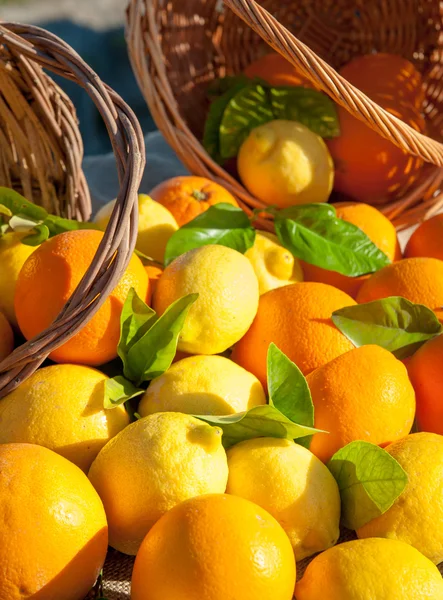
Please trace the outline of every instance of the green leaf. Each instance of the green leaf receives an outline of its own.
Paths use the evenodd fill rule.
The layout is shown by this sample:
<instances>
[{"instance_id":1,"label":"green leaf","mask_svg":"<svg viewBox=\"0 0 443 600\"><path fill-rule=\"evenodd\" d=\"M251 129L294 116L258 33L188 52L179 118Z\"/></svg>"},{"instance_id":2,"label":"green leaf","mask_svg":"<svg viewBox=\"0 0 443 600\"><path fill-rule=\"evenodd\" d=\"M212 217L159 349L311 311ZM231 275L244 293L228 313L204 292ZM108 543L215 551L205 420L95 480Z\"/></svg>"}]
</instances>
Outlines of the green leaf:
<instances>
[{"instance_id":1,"label":"green leaf","mask_svg":"<svg viewBox=\"0 0 443 600\"><path fill-rule=\"evenodd\" d=\"M126 359L127 369L124 373L139 386L144 381L150 380L161 375L169 368L176 353L178 339L184 325L186 317L192 305L198 298L198 294L190 294L179 299L169 306L163 315L155 320L150 328L140 337L136 334L137 339L129 348ZM147 324L141 326L146 328Z\"/></svg>"},{"instance_id":2,"label":"green leaf","mask_svg":"<svg viewBox=\"0 0 443 600\"><path fill-rule=\"evenodd\" d=\"M34 226L34 233L31 233L25 237L21 239L21 243L32 247L37 246L41 244L49 238L50 234L48 227L44 224Z\"/></svg>"},{"instance_id":3,"label":"green leaf","mask_svg":"<svg viewBox=\"0 0 443 600\"><path fill-rule=\"evenodd\" d=\"M302 425L310 427L314 427L314 406L312 400L310 391L306 380L299 368L273 343L271 343L268 350L267 361L267 379L270 403L293 422ZM297 442L309 448L311 438L300 438Z\"/></svg>"},{"instance_id":4,"label":"green leaf","mask_svg":"<svg viewBox=\"0 0 443 600\"><path fill-rule=\"evenodd\" d=\"M369 344L376 344L395 354L397 358L402 359L411 355L428 340L442 333L443 328L433 311L423 305L413 303L402 297L390 297L364 304L347 307L336 311L332 314L332 319L337 328L357 347Z\"/></svg>"},{"instance_id":5,"label":"green leaf","mask_svg":"<svg viewBox=\"0 0 443 600\"><path fill-rule=\"evenodd\" d=\"M12 215L19 215L32 221L35 223L39 223L45 220L49 216L46 210L30 202L17 192L7 187L0 187L0 205L2 205L8 209Z\"/></svg>"},{"instance_id":6,"label":"green leaf","mask_svg":"<svg viewBox=\"0 0 443 600\"><path fill-rule=\"evenodd\" d=\"M144 390L136 387L128 380L122 376L118 376L105 380L105 388L104 409L112 409L126 402L131 399L144 393Z\"/></svg>"},{"instance_id":7,"label":"green leaf","mask_svg":"<svg viewBox=\"0 0 443 600\"><path fill-rule=\"evenodd\" d=\"M353 277L375 272L390 263L388 258L369 238L362 230L350 223L335 217L324 218L324 208L319 208L319 217L315 219L315 210L312 205L291 206L291 218L284 218L278 211L275 216L275 230L280 241L294 256L319 267Z\"/></svg>"},{"instance_id":8,"label":"green leaf","mask_svg":"<svg viewBox=\"0 0 443 600\"><path fill-rule=\"evenodd\" d=\"M246 440L261 437L270 437L292 439L305 438L318 432L318 430L294 423L274 406L270 405L262 405L254 407L246 412L223 416L198 416L196 417L212 425L219 426L223 431L223 435L222 439L224 447L228 448L237 443Z\"/></svg>"},{"instance_id":9,"label":"green leaf","mask_svg":"<svg viewBox=\"0 0 443 600\"><path fill-rule=\"evenodd\" d=\"M88 229L99 230L95 223L78 221L64 218L52 215L48 215L48 216L44 223L48 228L50 232L51 237L58 234L68 231Z\"/></svg>"},{"instance_id":10,"label":"green leaf","mask_svg":"<svg viewBox=\"0 0 443 600\"><path fill-rule=\"evenodd\" d=\"M407 485L408 479L407 474L396 460L385 450L374 444L363 441L354 441L338 451L331 459L327 465L337 482L339 487L342 505L342 519L344 526L353 529L357 529L387 511L401 494Z\"/></svg>"},{"instance_id":11,"label":"green leaf","mask_svg":"<svg viewBox=\"0 0 443 600\"><path fill-rule=\"evenodd\" d=\"M225 94L229 91L235 87L241 89L240 86L244 87L251 84L251 79L250 79L244 75L240 75L236 76L228 76L214 80L211 84L207 87L206 92L209 97L217 97Z\"/></svg>"},{"instance_id":12,"label":"green leaf","mask_svg":"<svg viewBox=\"0 0 443 600\"><path fill-rule=\"evenodd\" d=\"M2 204L0 204L0 215L5 215L3 216L11 217L13 213L12 213L10 209Z\"/></svg>"},{"instance_id":13,"label":"green leaf","mask_svg":"<svg viewBox=\"0 0 443 600\"><path fill-rule=\"evenodd\" d=\"M256 233L244 211L232 205L224 203L220 203L210 207L207 211L199 215L194 219L183 226L171 236L167 244L165 255L165 266L179 256L190 250L207 245L216 244L225 246L243 253L253 246Z\"/></svg>"}]
</instances>

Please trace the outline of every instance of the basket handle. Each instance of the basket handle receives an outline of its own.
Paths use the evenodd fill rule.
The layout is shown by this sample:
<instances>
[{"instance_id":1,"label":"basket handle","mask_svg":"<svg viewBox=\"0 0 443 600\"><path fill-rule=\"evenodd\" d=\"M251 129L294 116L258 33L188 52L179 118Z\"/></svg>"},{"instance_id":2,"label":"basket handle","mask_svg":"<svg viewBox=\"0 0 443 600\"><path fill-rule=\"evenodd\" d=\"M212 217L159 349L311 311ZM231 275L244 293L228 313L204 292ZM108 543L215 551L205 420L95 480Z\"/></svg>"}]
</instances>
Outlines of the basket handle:
<instances>
[{"instance_id":1,"label":"basket handle","mask_svg":"<svg viewBox=\"0 0 443 600\"><path fill-rule=\"evenodd\" d=\"M443 145L436 141L416 131L411 127L389 113L338 74L333 68L320 58L306 45L300 41L274 17L254 0L223 0L226 6L230 8L272 47L283 56L336 102L357 118L407 152L439 167L443 167Z\"/></svg>"}]
</instances>

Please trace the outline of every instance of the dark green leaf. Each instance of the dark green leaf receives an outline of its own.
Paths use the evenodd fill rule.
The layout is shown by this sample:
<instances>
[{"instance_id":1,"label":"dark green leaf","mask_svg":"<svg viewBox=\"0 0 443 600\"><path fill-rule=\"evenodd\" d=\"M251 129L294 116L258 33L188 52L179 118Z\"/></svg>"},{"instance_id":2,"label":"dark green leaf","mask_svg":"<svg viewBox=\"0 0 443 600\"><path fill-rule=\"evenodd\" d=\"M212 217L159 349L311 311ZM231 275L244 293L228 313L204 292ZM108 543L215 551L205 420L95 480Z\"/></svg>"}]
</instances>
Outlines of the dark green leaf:
<instances>
[{"instance_id":1,"label":"dark green leaf","mask_svg":"<svg viewBox=\"0 0 443 600\"><path fill-rule=\"evenodd\" d=\"M49 238L50 233L48 228L45 224L41 224L34 227L34 233L31 233L25 237L22 238L21 241L24 244L30 246L37 246L41 244Z\"/></svg>"},{"instance_id":2,"label":"dark green leaf","mask_svg":"<svg viewBox=\"0 0 443 600\"><path fill-rule=\"evenodd\" d=\"M207 245L216 244L232 248L242 253L246 252L254 244L256 231L251 225L246 213L239 208L229 204L220 203L213 206L182 227L172 235L168 242L165 253L165 265L169 264L174 259L190 250Z\"/></svg>"},{"instance_id":3,"label":"dark green leaf","mask_svg":"<svg viewBox=\"0 0 443 600\"><path fill-rule=\"evenodd\" d=\"M4 187L0 187L0 204L7 208L14 215L20 215L36 223L44 221L49 216L46 210L30 202L14 190Z\"/></svg>"},{"instance_id":4,"label":"dark green leaf","mask_svg":"<svg viewBox=\"0 0 443 600\"><path fill-rule=\"evenodd\" d=\"M268 350L267 361L267 379L270 403L293 422L302 425L310 427L314 427L314 407L307 381L299 369L285 354L281 352L275 344L271 343ZM298 443L308 447L310 443L311 437L298 439Z\"/></svg>"},{"instance_id":5,"label":"dark green leaf","mask_svg":"<svg viewBox=\"0 0 443 600\"><path fill-rule=\"evenodd\" d=\"M112 409L144 393L144 390L136 387L128 380L122 376L117 376L113 378L105 380L105 388L104 409Z\"/></svg>"},{"instance_id":6,"label":"dark green leaf","mask_svg":"<svg viewBox=\"0 0 443 600\"><path fill-rule=\"evenodd\" d=\"M369 344L376 344L394 353L397 358L403 359L412 354L426 341L442 333L442 326L433 311L423 305L413 303L402 297L391 297L364 304L347 307L336 311L332 314L332 319L337 328L357 347Z\"/></svg>"},{"instance_id":7,"label":"dark green leaf","mask_svg":"<svg viewBox=\"0 0 443 600\"><path fill-rule=\"evenodd\" d=\"M340 449L332 458L327 465L337 482L339 487L342 505L342 521L346 528L357 529L387 511L401 494L407 485L408 479L407 474L396 460L385 450L374 444L363 441L355 441Z\"/></svg>"},{"instance_id":8,"label":"dark green leaf","mask_svg":"<svg viewBox=\"0 0 443 600\"><path fill-rule=\"evenodd\" d=\"M273 211L276 220L291 219L303 219L303 223L307 226L321 219L332 219L336 218L336 210L333 205L326 203L313 203L301 205L291 206L286 208L275 211Z\"/></svg>"}]
</instances>

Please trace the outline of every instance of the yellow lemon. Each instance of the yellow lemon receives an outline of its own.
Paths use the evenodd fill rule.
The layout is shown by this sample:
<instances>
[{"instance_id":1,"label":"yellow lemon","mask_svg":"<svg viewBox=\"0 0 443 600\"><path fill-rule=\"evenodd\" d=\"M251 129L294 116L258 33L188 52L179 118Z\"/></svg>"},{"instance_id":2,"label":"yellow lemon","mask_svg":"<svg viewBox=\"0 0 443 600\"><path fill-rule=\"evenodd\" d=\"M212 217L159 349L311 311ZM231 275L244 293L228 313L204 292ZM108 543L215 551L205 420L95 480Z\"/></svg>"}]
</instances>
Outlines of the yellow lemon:
<instances>
[{"instance_id":1,"label":"yellow lemon","mask_svg":"<svg viewBox=\"0 0 443 600\"><path fill-rule=\"evenodd\" d=\"M364 540L355 540L344 543L329 549L318 556L310 563L303 577L296 585L295 594L297 600L443 600L443 580L436 566L428 559L414 548L403 542L392 540L372 538Z\"/></svg>"},{"instance_id":2,"label":"yellow lemon","mask_svg":"<svg viewBox=\"0 0 443 600\"><path fill-rule=\"evenodd\" d=\"M437 565L443 560L443 436L431 433L417 433L406 436L386 447L387 452L397 460L408 475L408 482L404 491L390 509L361 528L357 532L359 538L378 537L402 540L416 548Z\"/></svg>"},{"instance_id":3,"label":"yellow lemon","mask_svg":"<svg viewBox=\"0 0 443 600\"><path fill-rule=\"evenodd\" d=\"M159 280L153 300L153 308L160 316L177 299L191 293L198 293L199 297L191 307L179 338L178 350L191 354L217 354L223 352L240 340L249 328L257 312L259 297L259 288L257 278L250 262L244 255L230 248L218 245L208 245L188 252L178 257L166 268Z\"/></svg>"},{"instance_id":4,"label":"yellow lemon","mask_svg":"<svg viewBox=\"0 0 443 600\"><path fill-rule=\"evenodd\" d=\"M103 406L105 381L108 379L104 374L92 368L84 366L63 364L50 366L38 370L0 402L0 444L15 442L30 443L46 447L65 457L86 472L101 449L109 440L129 424L129 417L123 405L107 411Z\"/></svg>"},{"instance_id":5,"label":"yellow lemon","mask_svg":"<svg viewBox=\"0 0 443 600\"><path fill-rule=\"evenodd\" d=\"M276 205L282 208L298 204L327 202L333 186L334 174L334 165L326 145L322 139L302 124L293 121L275 120L258 127L251 132L241 147L238 156L238 170L241 180L249 192L268 205Z\"/></svg>"},{"instance_id":6,"label":"yellow lemon","mask_svg":"<svg viewBox=\"0 0 443 600\"><path fill-rule=\"evenodd\" d=\"M33 253L36 248L22 244L21 239L28 234L13 232L9 232L0 237L0 311L4 313L10 323L17 328L17 321L14 309L14 296L17 278L23 265L29 256Z\"/></svg>"},{"instance_id":7,"label":"yellow lemon","mask_svg":"<svg viewBox=\"0 0 443 600\"><path fill-rule=\"evenodd\" d=\"M285 248L280 243L276 235L265 231L257 233L254 246L247 251L245 255L250 261L258 278L260 295L265 293L270 290L294 283L300 282L304 279L302 268L299 261Z\"/></svg>"},{"instance_id":8,"label":"yellow lemon","mask_svg":"<svg viewBox=\"0 0 443 600\"><path fill-rule=\"evenodd\" d=\"M295 557L297 561L329 548L337 542L339 535L340 507L340 496L336 481L326 466L306 448L296 444L292 440L268 438L260 438L241 442L227 451L229 472L227 493L242 497L257 504L269 512L285 529L294 550Z\"/></svg>"},{"instance_id":9,"label":"yellow lemon","mask_svg":"<svg viewBox=\"0 0 443 600\"><path fill-rule=\"evenodd\" d=\"M262 386L256 377L229 359L221 356L193 356L183 359L172 365L167 372L152 381L139 404L138 412L143 416L158 412L174 411L197 415L226 415L246 411L252 407L266 403L266 397Z\"/></svg>"},{"instance_id":10,"label":"yellow lemon","mask_svg":"<svg viewBox=\"0 0 443 600\"><path fill-rule=\"evenodd\" d=\"M163 262L166 247L167 243L172 235L178 228L177 222L169 210L145 194L139 194L138 199L139 219L136 249L157 261ZM95 217L94 221L100 229L104 231L109 221L115 202L115 200L108 203L100 209Z\"/></svg>"},{"instance_id":11,"label":"yellow lemon","mask_svg":"<svg viewBox=\"0 0 443 600\"><path fill-rule=\"evenodd\" d=\"M132 424L110 441L98 455L89 472L89 478L103 501L109 525L109 542L112 547L127 554L135 555L141 543L148 532L163 514L184 500L205 494L225 492L228 474L226 453L221 443L222 431L188 415L170 412L151 415Z\"/></svg>"}]
</instances>

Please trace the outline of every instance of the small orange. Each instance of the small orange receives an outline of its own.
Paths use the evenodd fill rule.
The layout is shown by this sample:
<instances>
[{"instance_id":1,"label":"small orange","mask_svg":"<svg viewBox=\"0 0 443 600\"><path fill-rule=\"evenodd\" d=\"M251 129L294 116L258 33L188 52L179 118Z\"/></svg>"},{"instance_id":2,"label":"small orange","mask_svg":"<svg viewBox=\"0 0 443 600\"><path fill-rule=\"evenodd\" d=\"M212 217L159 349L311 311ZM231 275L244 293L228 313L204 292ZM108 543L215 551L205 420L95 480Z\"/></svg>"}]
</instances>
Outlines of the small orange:
<instances>
[{"instance_id":1,"label":"small orange","mask_svg":"<svg viewBox=\"0 0 443 600\"><path fill-rule=\"evenodd\" d=\"M210 180L203 177L193 176L180 176L168 180L156 186L149 194L153 199L161 204L171 212L180 227L192 220L199 215L207 210L212 205L220 203L227 203L238 207L236 199L222 186Z\"/></svg>"},{"instance_id":2,"label":"small orange","mask_svg":"<svg viewBox=\"0 0 443 600\"><path fill-rule=\"evenodd\" d=\"M267 354L270 343L274 342L301 370L305 375L322 365L353 348L352 344L332 323L331 316L334 311L347 306L354 305L355 301L345 293L326 284L309 282L303 282L271 290L260 297L258 312L250 329L234 348L232 359L252 373L266 386L267 374Z\"/></svg>"},{"instance_id":3,"label":"small orange","mask_svg":"<svg viewBox=\"0 0 443 600\"><path fill-rule=\"evenodd\" d=\"M335 452L352 441L363 440L377 444L394 441L408 434L413 424L415 412L415 395L405 366L388 351L378 346L370 345L356 348L342 355L308 375L307 379L315 409L315 427L329 432L314 434L309 450L326 463Z\"/></svg>"},{"instance_id":4,"label":"small orange","mask_svg":"<svg viewBox=\"0 0 443 600\"><path fill-rule=\"evenodd\" d=\"M13 351L14 343L14 335L11 327L8 321L2 312L0 312L0 362L4 359Z\"/></svg>"},{"instance_id":5,"label":"small orange","mask_svg":"<svg viewBox=\"0 0 443 600\"><path fill-rule=\"evenodd\" d=\"M159 266L152 265L148 265L144 267L146 272L148 276L149 282L147 294L146 299L146 304L150 305L157 286L158 281L164 270Z\"/></svg>"},{"instance_id":6,"label":"small orange","mask_svg":"<svg viewBox=\"0 0 443 600\"><path fill-rule=\"evenodd\" d=\"M405 258L418 257L429 257L443 260L443 247L442 243L443 235L443 214L438 214L419 225L410 238L405 249Z\"/></svg>"},{"instance_id":7,"label":"small orange","mask_svg":"<svg viewBox=\"0 0 443 600\"><path fill-rule=\"evenodd\" d=\"M249 65L244 71L245 76L252 79L259 78L265 81L272 86L290 86L315 87L313 83L305 76L293 65L277 52L272 52L261 57Z\"/></svg>"},{"instance_id":8,"label":"small orange","mask_svg":"<svg viewBox=\"0 0 443 600\"><path fill-rule=\"evenodd\" d=\"M401 251L395 228L389 219L373 206L363 203L341 202L334 205L337 212L337 217L353 224L360 228L380 250L384 252L391 261L401 260ZM344 291L352 297L355 298L361 286L368 276L354 277L348 277L336 272L323 269L314 265L303 263L303 269L306 281L316 281L326 283Z\"/></svg>"},{"instance_id":9,"label":"small orange","mask_svg":"<svg viewBox=\"0 0 443 600\"><path fill-rule=\"evenodd\" d=\"M281 526L268 512L249 501L239 497L222 494L216 494L196 497L181 503L169 511L157 522L144 539L136 558L132 578L132 600L292 600L294 591L296 570L294 556L289 539Z\"/></svg>"},{"instance_id":10,"label":"small orange","mask_svg":"<svg viewBox=\"0 0 443 600\"><path fill-rule=\"evenodd\" d=\"M414 303L422 304L433 310L443 307L443 261L432 258L408 258L389 265L372 275L362 286L357 296L357 303L364 303L392 296L401 296Z\"/></svg>"},{"instance_id":11,"label":"small orange","mask_svg":"<svg viewBox=\"0 0 443 600\"><path fill-rule=\"evenodd\" d=\"M25 338L30 339L47 328L52 323L74 291L93 259L104 234L94 230L78 230L63 233L51 238L34 251L25 263L18 278L15 295L15 310L20 328ZM127 269L116 287L96 314L76 335L51 353L50 357L57 362L78 363L88 365L100 365L116 357L120 331L120 314L129 290L134 287L141 298L146 298L148 282L148 277L139 258L134 254Z\"/></svg>"}]
</instances>

